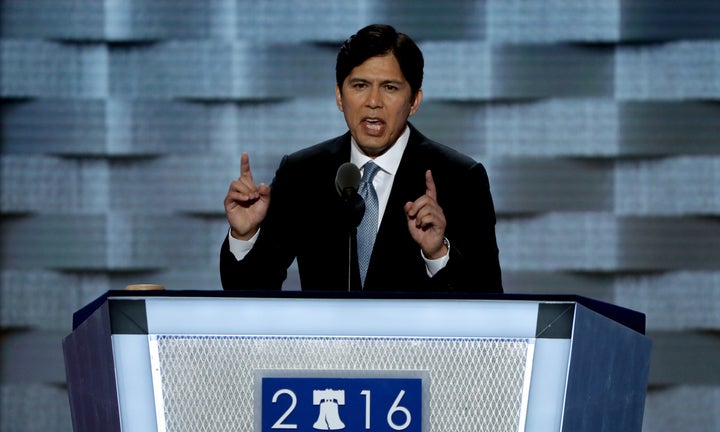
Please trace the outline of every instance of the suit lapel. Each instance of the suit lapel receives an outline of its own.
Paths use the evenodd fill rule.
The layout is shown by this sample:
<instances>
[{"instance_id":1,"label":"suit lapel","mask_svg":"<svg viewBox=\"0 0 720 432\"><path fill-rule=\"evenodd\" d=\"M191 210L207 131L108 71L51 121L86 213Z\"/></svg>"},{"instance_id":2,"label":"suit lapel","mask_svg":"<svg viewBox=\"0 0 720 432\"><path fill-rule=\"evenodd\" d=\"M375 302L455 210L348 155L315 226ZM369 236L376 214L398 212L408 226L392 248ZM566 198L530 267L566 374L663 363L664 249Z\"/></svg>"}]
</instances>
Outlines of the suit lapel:
<instances>
[{"instance_id":1,"label":"suit lapel","mask_svg":"<svg viewBox=\"0 0 720 432\"><path fill-rule=\"evenodd\" d=\"M402 222L402 226L406 227L406 219L403 208L406 202L415 200L421 196L425 191L424 172L425 170L423 162L420 157L420 147L423 137L411 127L411 134L407 146L403 155L395 177L389 198L386 211L381 222L380 230L383 234L395 228L398 220Z\"/></svg>"},{"instance_id":2,"label":"suit lapel","mask_svg":"<svg viewBox=\"0 0 720 432\"><path fill-rule=\"evenodd\" d=\"M405 202L417 200L425 191L424 173L425 165L420 157L423 138L411 125L411 134L396 174L383 218L376 239L368 271L367 280L374 285L378 283L389 283L388 275L396 273L398 269L393 269L393 263L397 261L397 254L415 254L419 257L419 251L409 234L404 209Z\"/></svg>"}]
</instances>

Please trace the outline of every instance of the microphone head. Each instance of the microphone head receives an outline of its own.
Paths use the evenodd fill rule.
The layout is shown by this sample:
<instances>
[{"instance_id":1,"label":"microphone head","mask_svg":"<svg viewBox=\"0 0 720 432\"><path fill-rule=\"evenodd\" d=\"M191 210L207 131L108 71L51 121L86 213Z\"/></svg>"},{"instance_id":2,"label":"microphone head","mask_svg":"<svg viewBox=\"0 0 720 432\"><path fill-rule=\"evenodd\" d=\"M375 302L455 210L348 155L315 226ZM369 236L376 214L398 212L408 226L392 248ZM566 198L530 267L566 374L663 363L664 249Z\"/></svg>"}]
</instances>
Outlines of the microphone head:
<instances>
[{"instance_id":1,"label":"microphone head","mask_svg":"<svg viewBox=\"0 0 720 432\"><path fill-rule=\"evenodd\" d=\"M357 192L360 183L361 177L359 168L355 165L349 162L346 162L339 167L336 175L335 184L338 193L343 199L348 199Z\"/></svg>"}]
</instances>

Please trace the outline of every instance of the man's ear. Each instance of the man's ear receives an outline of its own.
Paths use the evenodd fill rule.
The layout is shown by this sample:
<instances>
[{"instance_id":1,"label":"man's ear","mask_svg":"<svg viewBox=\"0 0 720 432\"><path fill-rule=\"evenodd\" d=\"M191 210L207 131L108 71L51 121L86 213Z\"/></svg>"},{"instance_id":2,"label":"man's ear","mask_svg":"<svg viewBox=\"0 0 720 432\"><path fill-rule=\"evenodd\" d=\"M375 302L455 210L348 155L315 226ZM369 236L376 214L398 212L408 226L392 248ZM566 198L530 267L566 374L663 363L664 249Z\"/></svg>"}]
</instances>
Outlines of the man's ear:
<instances>
[{"instance_id":1,"label":"man's ear","mask_svg":"<svg viewBox=\"0 0 720 432\"><path fill-rule=\"evenodd\" d=\"M335 88L336 104L340 112L344 112L343 109L342 100L342 96L340 88L336 84Z\"/></svg>"},{"instance_id":2,"label":"man's ear","mask_svg":"<svg viewBox=\"0 0 720 432\"><path fill-rule=\"evenodd\" d=\"M411 105L411 107L409 115L411 116L415 114L419 108L422 101L423 96L423 92L422 89L418 89L418 91Z\"/></svg>"}]
</instances>

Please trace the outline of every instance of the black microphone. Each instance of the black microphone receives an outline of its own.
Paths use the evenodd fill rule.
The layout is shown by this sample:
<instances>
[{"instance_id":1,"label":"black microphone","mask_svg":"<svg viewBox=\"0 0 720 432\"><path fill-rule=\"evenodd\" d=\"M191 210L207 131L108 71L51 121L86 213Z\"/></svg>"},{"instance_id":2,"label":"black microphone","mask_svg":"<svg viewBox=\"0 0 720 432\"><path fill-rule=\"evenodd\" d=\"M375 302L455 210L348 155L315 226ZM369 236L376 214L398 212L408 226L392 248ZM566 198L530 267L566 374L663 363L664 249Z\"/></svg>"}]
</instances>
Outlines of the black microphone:
<instances>
[{"instance_id":1,"label":"black microphone","mask_svg":"<svg viewBox=\"0 0 720 432\"><path fill-rule=\"evenodd\" d=\"M336 175L335 184L337 192L344 200L348 200L357 192L361 178L360 170L357 166L349 162L346 162L339 167Z\"/></svg>"},{"instance_id":2,"label":"black microphone","mask_svg":"<svg viewBox=\"0 0 720 432\"><path fill-rule=\"evenodd\" d=\"M348 230L352 231L358 226L362 219L365 211L365 205L364 201L357 192L361 177L359 169L353 164L348 162L341 165L337 172L335 182L336 190L343 201L343 216Z\"/></svg>"}]
</instances>

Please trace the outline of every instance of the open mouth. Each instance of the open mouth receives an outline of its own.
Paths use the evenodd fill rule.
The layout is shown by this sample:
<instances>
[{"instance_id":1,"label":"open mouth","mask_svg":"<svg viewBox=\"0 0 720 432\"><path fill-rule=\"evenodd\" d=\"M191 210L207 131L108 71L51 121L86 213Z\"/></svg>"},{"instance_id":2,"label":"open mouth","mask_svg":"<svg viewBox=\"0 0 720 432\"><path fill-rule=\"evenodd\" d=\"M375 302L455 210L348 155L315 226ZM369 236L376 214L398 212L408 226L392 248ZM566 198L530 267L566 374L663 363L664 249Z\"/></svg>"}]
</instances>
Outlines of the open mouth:
<instances>
[{"instance_id":1,"label":"open mouth","mask_svg":"<svg viewBox=\"0 0 720 432\"><path fill-rule=\"evenodd\" d=\"M364 128L368 134L373 135L378 135L382 133L386 124L382 120L375 118L365 118L362 123Z\"/></svg>"}]
</instances>

